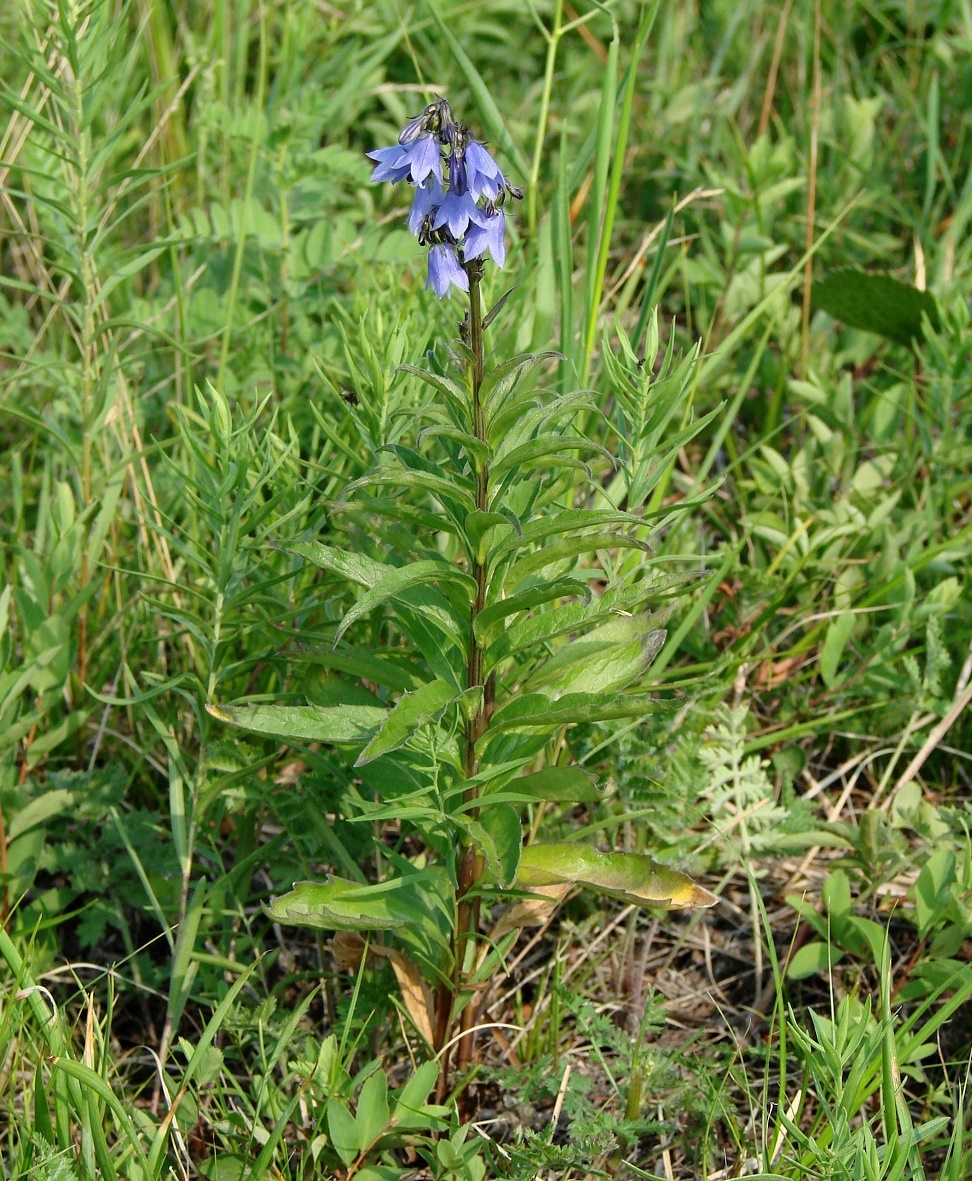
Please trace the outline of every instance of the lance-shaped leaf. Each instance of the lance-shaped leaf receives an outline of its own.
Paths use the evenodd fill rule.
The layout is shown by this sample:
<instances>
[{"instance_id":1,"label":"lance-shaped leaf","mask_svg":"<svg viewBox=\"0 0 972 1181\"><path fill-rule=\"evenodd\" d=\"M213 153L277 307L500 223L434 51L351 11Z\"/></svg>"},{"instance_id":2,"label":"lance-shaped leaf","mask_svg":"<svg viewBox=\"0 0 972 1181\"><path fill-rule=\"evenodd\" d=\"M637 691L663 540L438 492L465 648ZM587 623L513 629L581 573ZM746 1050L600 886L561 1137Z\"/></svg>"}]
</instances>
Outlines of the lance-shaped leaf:
<instances>
[{"instance_id":1,"label":"lance-shaped leaf","mask_svg":"<svg viewBox=\"0 0 972 1181\"><path fill-rule=\"evenodd\" d=\"M667 621L673 607L658 612L619 616L570 642L534 672L524 686L528 690L543 689L547 694L562 688L574 692L597 693L623 689L640 677L647 669L662 647L667 633L659 625Z\"/></svg>"},{"instance_id":2,"label":"lance-shaped leaf","mask_svg":"<svg viewBox=\"0 0 972 1181\"><path fill-rule=\"evenodd\" d=\"M452 581L465 588L471 600L476 591L475 581L462 571L446 562L431 560L421 560L402 567L396 567L367 592L344 616L335 637L335 646L351 625L380 605L400 595L411 588L425 584Z\"/></svg>"},{"instance_id":3,"label":"lance-shaped leaf","mask_svg":"<svg viewBox=\"0 0 972 1181\"><path fill-rule=\"evenodd\" d=\"M345 705L331 707L263 705L221 706L209 704L206 711L213 717L246 730L287 741L316 742L333 745L363 745L388 716L388 711L379 706Z\"/></svg>"},{"instance_id":4,"label":"lance-shaped leaf","mask_svg":"<svg viewBox=\"0 0 972 1181\"><path fill-rule=\"evenodd\" d=\"M520 354L501 362L487 372L480 388L481 397L487 408L487 427L491 418L495 417L502 405L503 401L512 391L521 377L532 369L547 361L561 358L561 354L555 351L546 351L534 354Z\"/></svg>"},{"instance_id":5,"label":"lance-shaped leaf","mask_svg":"<svg viewBox=\"0 0 972 1181\"><path fill-rule=\"evenodd\" d=\"M394 571L395 567L384 564L361 554L340 550L316 541L291 542L284 546L273 546L281 551L306 558L319 567L370 589L379 583L383 577Z\"/></svg>"},{"instance_id":6,"label":"lance-shaped leaf","mask_svg":"<svg viewBox=\"0 0 972 1181\"><path fill-rule=\"evenodd\" d=\"M630 548L650 553L653 547L647 542L632 535L604 533L578 535L565 539L543 548L518 560L512 567L505 581L507 586L514 587L531 575L554 563L596 552L600 549L608 550Z\"/></svg>"},{"instance_id":7,"label":"lance-shaped leaf","mask_svg":"<svg viewBox=\"0 0 972 1181\"><path fill-rule=\"evenodd\" d=\"M401 747L418 728L437 718L445 707L457 699L458 694L450 683L437 679L402 697L388 714L381 727L358 757L355 766L362 766L381 756Z\"/></svg>"},{"instance_id":8,"label":"lance-shaped leaf","mask_svg":"<svg viewBox=\"0 0 972 1181\"><path fill-rule=\"evenodd\" d=\"M578 631L587 625L598 622L624 611L629 612L642 606L646 598L658 596L659 592L652 587L636 585L609 590L590 600L560 605L556 610L538 613L516 621L488 647L485 659L486 670L490 671L495 665L513 654L519 655L530 646L547 641L568 632ZM650 624L657 628L667 620L666 608Z\"/></svg>"},{"instance_id":9,"label":"lance-shaped leaf","mask_svg":"<svg viewBox=\"0 0 972 1181\"><path fill-rule=\"evenodd\" d=\"M379 650L360 648L344 647L335 652L329 643L324 647L299 645L282 653L288 658L353 676L403 692L407 692L420 686L422 680L411 654L401 649L387 648Z\"/></svg>"},{"instance_id":10,"label":"lance-shaped leaf","mask_svg":"<svg viewBox=\"0 0 972 1181\"><path fill-rule=\"evenodd\" d=\"M556 766L503 783L500 787L488 788L481 799L501 798L508 803L523 803L535 801L578 803L585 802L598 802L601 798L594 776L577 766Z\"/></svg>"},{"instance_id":11,"label":"lance-shaped leaf","mask_svg":"<svg viewBox=\"0 0 972 1181\"><path fill-rule=\"evenodd\" d=\"M366 886L330 875L325 882L298 882L289 893L273 899L265 908L268 915L277 922L326 930L382 930L423 923L424 916L394 887L403 883L397 882Z\"/></svg>"},{"instance_id":12,"label":"lance-shaped leaf","mask_svg":"<svg viewBox=\"0 0 972 1181\"><path fill-rule=\"evenodd\" d=\"M452 380L428 370L408 364L400 365L397 371L410 374L425 382L444 395L455 414L457 421L462 424L467 430L471 430L471 425L468 404L468 394L460 385Z\"/></svg>"},{"instance_id":13,"label":"lance-shaped leaf","mask_svg":"<svg viewBox=\"0 0 972 1181\"><path fill-rule=\"evenodd\" d=\"M581 597L586 605L591 601L592 593L587 582L574 578L564 578L550 581L491 604L478 613L474 622L474 629L477 640L482 644L486 642L494 629L508 617L558 599Z\"/></svg>"},{"instance_id":14,"label":"lance-shaped leaf","mask_svg":"<svg viewBox=\"0 0 972 1181\"><path fill-rule=\"evenodd\" d=\"M583 722L594 722L612 720L628 717L646 716L659 708L660 702L648 694L615 695L578 693L566 694L555 700L541 693L529 693L511 699L494 714L485 738L489 738L492 734L511 729L555 727Z\"/></svg>"},{"instance_id":15,"label":"lance-shaped leaf","mask_svg":"<svg viewBox=\"0 0 972 1181\"><path fill-rule=\"evenodd\" d=\"M646 855L633 853L603 853L582 843L531 844L522 850L515 885L524 889L568 883L579 885L604 895L637 905L673 909L689 909L709 907L718 901L717 897L679 872L659 864Z\"/></svg>"}]
</instances>

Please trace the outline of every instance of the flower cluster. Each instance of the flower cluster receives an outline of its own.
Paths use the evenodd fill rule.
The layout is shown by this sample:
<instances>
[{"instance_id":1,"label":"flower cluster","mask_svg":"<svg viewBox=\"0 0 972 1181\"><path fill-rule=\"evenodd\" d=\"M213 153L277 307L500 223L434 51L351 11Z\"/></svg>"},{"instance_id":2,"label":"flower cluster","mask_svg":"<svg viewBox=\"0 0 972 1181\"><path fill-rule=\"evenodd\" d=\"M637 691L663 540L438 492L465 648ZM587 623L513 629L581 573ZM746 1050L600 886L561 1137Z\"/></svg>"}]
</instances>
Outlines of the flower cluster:
<instances>
[{"instance_id":1,"label":"flower cluster","mask_svg":"<svg viewBox=\"0 0 972 1181\"><path fill-rule=\"evenodd\" d=\"M489 151L469 134L468 129L454 119L448 102L443 98L427 106L423 112L404 126L398 144L366 153L376 162L371 181L409 182L416 188L407 224L422 245L429 247L427 283L441 299L453 285L467 292L470 286L464 264L489 254L497 265L503 267L506 255L504 206L508 197L522 199L522 192L507 182Z\"/></svg>"}]
</instances>

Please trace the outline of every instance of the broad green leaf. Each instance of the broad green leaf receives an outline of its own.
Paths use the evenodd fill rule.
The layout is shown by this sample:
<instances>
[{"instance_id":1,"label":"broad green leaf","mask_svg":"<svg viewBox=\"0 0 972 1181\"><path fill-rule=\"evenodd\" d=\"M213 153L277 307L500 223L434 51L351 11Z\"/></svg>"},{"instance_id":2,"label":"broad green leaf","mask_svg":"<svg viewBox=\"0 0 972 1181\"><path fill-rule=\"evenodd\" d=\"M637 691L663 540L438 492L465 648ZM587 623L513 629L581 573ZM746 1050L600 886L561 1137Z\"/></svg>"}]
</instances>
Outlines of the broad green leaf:
<instances>
[{"instance_id":1,"label":"broad green leaf","mask_svg":"<svg viewBox=\"0 0 972 1181\"><path fill-rule=\"evenodd\" d=\"M435 719L447 705L456 700L457 694L452 684L437 679L402 697L388 714L381 727L358 757L355 766L361 766L402 746L419 727Z\"/></svg>"},{"instance_id":2,"label":"broad green leaf","mask_svg":"<svg viewBox=\"0 0 972 1181\"><path fill-rule=\"evenodd\" d=\"M207 710L211 716L243 729L288 741L305 742L318 742L334 745L360 745L366 742L387 717L388 711L379 706L352 705L332 707L264 705L220 706L209 704Z\"/></svg>"},{"instance_id":3,"label":"broad green leaf","mask_svg":"<svg viewBox=\"0 0 972 1181\"><path fill-rule=\"evenodd\" d=\"M790 959L786 973L788 978L794 980L806 979L811 976L828 974L830 966L839 962L843 957L843 952L822 942L811 941L796 950Z\"/></svg>"},{"instance_id":4,"label":"broad green leaf","mask_svg":"<svg viewBox=\"0 0 972 1181\"><path fill-rule=\"evenodd\" d=\"M517 811L508 803L490 803L488 795L479 799L480 813L477 821L459 814L453 818L481 850L487 860L487 871L501 887L506 888L513 883L519 861L522 838L522 831Z\"/></svg>"},{"instance_id":5,"label":"broad green leaf","mask_svg":"<svg viewBox=\"0 0 972 1181\"><path fill-rule=\"evenodd\" d=\"M845 268L812 285L812 304L850 327L875 333L906 346L923 337L922 316L926 314L933 327L937 329L940 323L938 304L930 293L885 274L864 272L853 268Z\"/></svg>"},{"instance_id":6,"label":"broad green leaf","mask_svg":"<svg viewBox=\"0 0 972 1181\"><path fill-rule=\"evenodd\" d=\"M325 930L376 930L393 929L415 921L414 906L395 888L404 884L400 878L392 882L366 886L330 875L324 882L300 882L288 893L275 898L264 908L273 920L286 924Z\"/></svg>"},{"instance_id":7,"label":"broad green leaf","mask_svg":"<svg viewBox=\"0 0 972 1181\"><path fill-rule=\"evenodd\" d=\"M718 901L717 897L679 872L659 864L646 855L634 853L604 853L580 843L530 844L522 850L516 884L519 889L569 882L626 902L669 909L692 909L712 906Z\"/></svg>"},{"instance_id":8,"label":"broad green leaf","mask_svg":"<svg viewBox=\"0 0 972 1181\"><path fill-rule=\"evenodd\" d=\"M355 1119L358 1143L363 1150L372 1146L385 1130L389 1121L389 1109L387 1089L387 1079L383 1069L380 1065L368 1078L363 1085L359 1094Z\"/></svg>"},{"instance_id":9,"label":"broad green leaf","mask_svg":"<svg viewBox=\"0 0 972 1181\"><path fill-rule=\"evenodd\" d=\"M378 606L401 595L405 591L417 586L442 582L453 582L466 589L471 603L476 591L475 581L464 572L444 561L423 560L395 568L365 594L344 616L335 637L335 645L351 625L369 613Z\"/></svg>"},{"instance_id":10,"label":"broad green leaf","mask_svg":"<svg viewBox=\"0 0 972 1181\"><path fill-rule=\"evenodd\" d=\"M406 1083L397 1096L392 1118L395 1126L403 1130L428 1127L432 1120L448 1114L448 1108L437 1107L427 1108L427 1101L438 1079L438 1065L434 1060L423 1063Z\"/></svg>"},{"instance_id":11,"label":"broad green leaf","mask_svg":"<svg viewBox=\"0 0 972 1181\"><path fill-rule=\"evenodd\" d=\"M335 1151L345 1165L350 1166L358 1157L362 1147L359 1141L356 1123L346 1103L333 1095L327 1102L327 1119L330 1142Z\"/></svg>"},{"instance_id":12,"label":"broad green leaf","mask_svg":"<svg viewBox=\"0 0 972 1181\"><path fill-rule=\"evenodd\" d=\"M595 777L577 766L549 767L530 775L519 777L492 791L487 790L481 798L485 801L493 794L501 793L509 802L515 802L514 797L520 802L539 801L579 803L584 802L597 802L601 798L596 785Z\"/></svg>"}]
</instances>

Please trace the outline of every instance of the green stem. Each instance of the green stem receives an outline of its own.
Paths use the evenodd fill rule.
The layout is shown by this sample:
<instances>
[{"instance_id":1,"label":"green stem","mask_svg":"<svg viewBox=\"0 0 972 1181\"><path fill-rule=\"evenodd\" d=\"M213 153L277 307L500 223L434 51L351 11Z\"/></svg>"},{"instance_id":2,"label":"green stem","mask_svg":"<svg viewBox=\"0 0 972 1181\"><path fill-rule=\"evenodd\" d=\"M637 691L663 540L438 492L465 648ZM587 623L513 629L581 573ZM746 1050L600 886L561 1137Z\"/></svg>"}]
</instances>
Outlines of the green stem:
<instances>
[{"instance_id":1,"label":"green stem","mask_svg":"<svg viewBox=\"0 0 972 1181\"><path fill-rule=\"evenodd\" d=\"M456 927L453 936L454 971L451 995L440 989L437 1037L440 1049L448 1040L453 999L462 991L464 963L470 938L474 938L479 921L480 900L467 898L484 870L482 857L468 840L461 844L458 875ZM477 558L472 571L476 586L475 598L471 608L467 662L467 688L483 690L480 704L465 728L465 774L468 781L480 771L477 745L488 725L491 702L484 678L483 653L475 635L475 619L485 606L487 589L487 566ZM466 264L469 286L468 344L472 355L469 372L474 437L481 442L486 443L485 409L481 397L485 363L481 293L482 263L475 259ZM470 457L476 472L476 508L484 513L488 506L488 463ZM460 1071L467 1066L472 1057L473 1039L471 1035L459 1040L457 1052L457 1064ZM470 1001L462 1011L459 1028L464 1033L471 1029L475 1019L475 1005ZM448 1076L448 1053L442 1060L440 1090L445 1092ZM471 805L477 797L477 789L471 786L464 795L464 802ZM446 1003L449 1007L449 1016L444 1015ZM468 814L475 819L474 808Z\"/></svg>"}]
</instances>

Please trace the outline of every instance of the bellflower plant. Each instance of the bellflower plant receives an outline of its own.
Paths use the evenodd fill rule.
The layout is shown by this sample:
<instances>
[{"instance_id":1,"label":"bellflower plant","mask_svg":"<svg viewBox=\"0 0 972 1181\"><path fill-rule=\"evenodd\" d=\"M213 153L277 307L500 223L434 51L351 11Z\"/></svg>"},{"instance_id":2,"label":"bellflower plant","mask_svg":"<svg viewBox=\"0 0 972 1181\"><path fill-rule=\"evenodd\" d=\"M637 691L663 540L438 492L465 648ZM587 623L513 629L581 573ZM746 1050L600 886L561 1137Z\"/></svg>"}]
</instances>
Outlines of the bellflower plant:
<instances>
[{"instance_id":1,"label":"bellflower plant","mask_svg":"<svg viewBox=\"0 0 972 1181\"><path fill-rule=\"evenodd\" d=\"M484 315L481 296L488 263L506 264L505 212L519 195L492 155L440 98L407 124L395 145L371 151L374 181L412 186L409 227L428 252L428 284L441 299L456 288L468 299L452 372L399 364L429 392L410 443L400 431L380 448L377 466L345 488L342 500L356 524L346 543L303 540L286 549L337 577L344 588L329 647L311 658L329 671L326 692L305 704L213 706L223 720L294 746L321 744L346 763L342 818L382 836L378 880L336 876L299 884L268 907L275 920L337 931L344 962L390 961L411 1023L439 1061L439 1101L446 1095L453 1061L461 1076L473 1059L475 1028L492 980L521 930L579 886L639 905L677 908L706 906L716 899L682 875L648 857L574 842L524 844L521 810L540 804L597 806L602 796L594 777L571 763L565 739L572 725L642 717L660 706L640 685L664 640L669 598L685 580L655 572L640 507L685 437L649 456L692 377L688 369L665 379L653 409L653 365L641 363L620 328L621 354L606 367L620 413L633 424L618 436L636 454L639 483L622 510L609 505L591 463L614 464L611 454L572 424L599 421L595 391L559 394L529 378L560 357L552 351L487 362L485 337L507 296ZM606 554L637 554L637 564L612 561L623 574L602 590ZM506 903L506 913L488 921L489 908ZM401 359L399 337L388 352Z\"/></svg>"}]
</instances>

